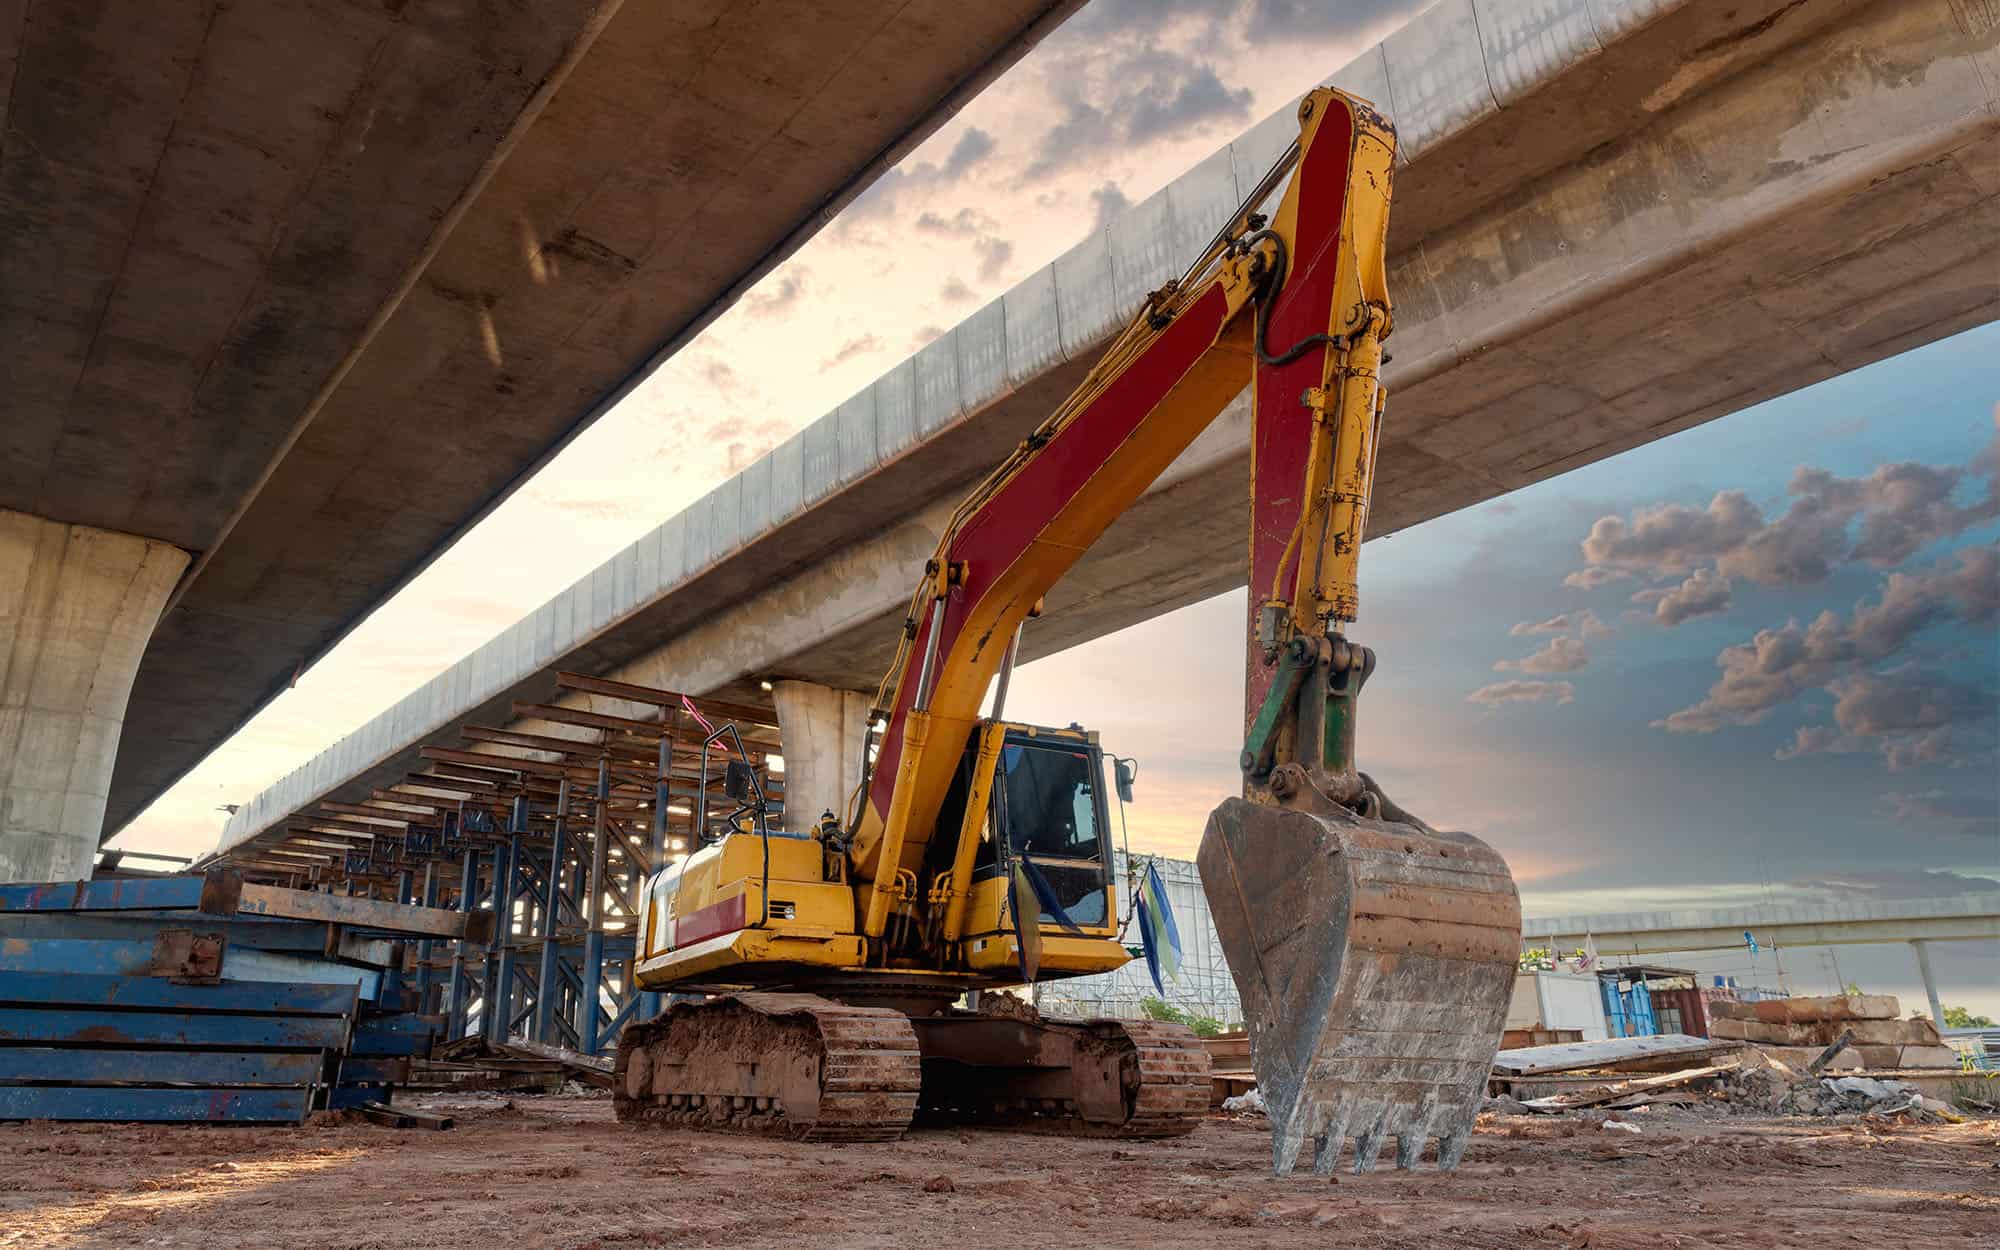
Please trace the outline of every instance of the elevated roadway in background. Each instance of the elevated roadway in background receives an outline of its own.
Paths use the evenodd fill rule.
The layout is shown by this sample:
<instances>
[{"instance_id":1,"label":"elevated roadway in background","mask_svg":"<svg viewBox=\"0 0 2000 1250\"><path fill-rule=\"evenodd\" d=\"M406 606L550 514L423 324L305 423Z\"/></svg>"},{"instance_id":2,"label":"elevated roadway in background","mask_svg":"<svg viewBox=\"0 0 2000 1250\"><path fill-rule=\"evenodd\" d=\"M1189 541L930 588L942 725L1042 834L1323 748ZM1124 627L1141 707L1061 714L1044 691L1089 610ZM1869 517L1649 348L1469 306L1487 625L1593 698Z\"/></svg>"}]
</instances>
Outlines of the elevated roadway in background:
<instances>
[{"instance_id":1,"label":"elevated roadway in background","mask_svg":"<svg viewBox=\"0 0 2000 1250\"><path fill-rule=\"evenodd\" d=\"M708 0L622 4L618 1L137 0L119 5L54 0L0 8L0 881L84 872L100 831L116 831L559 449L1071 11L1081 0Z\"/></svg>"},{"instance_id":2,"label":"elevated roadway in background","mask_svg":"<svg viewBox=\"0 0 2000 1250\"><path fill-rule=\"evenodd\" d=\"M1767 949L1828 945L1970 940L2000 941L2000 893L1886 903L1858 901L1794 906L1760 906L1715 910L1688 910L1527 919L1523 921L1523 947L1581 948L1590 941L1602 955L1642 955L1743 948L1746 932Z\"/></svg>"},{"instance_id":3,"label":"elevated roadway in background","mask_svg":"<svg viewBox=\"0 0 2000 1250\"><path fill-rule=\"evenodd\" d=\"M1772 950L1825 945L1907 943L1912 947L1930 1008L1930 1018L1942 1025L1943 1008L1927 945L1935 941L2000 941L2000 894L1989 893L1887 903L1854 900L1827 904L1747 907L1721 910L1683 910L1523 920L1523 948L1546 947L1561 951L1593 945L1601 956L1635 956L1745 948L1752 937L1761 947Z\"/></svg>"},{"instance_id":4,"label":"elevated roadway in background","mask_svg":"<svg viewBox=\"0 0 2000 1250\"><path fill-rule=\"evenodd\" d=\"M1445 0L1329 79L1386 107L1403 138L1390 250L1397 317L1372 532L1387 534L1990 320L2000 313L2000 13L1956 0L1759 0L1727 5L1671 0ZM410 771L418 744L471 723L505 723L513 700L544 701L560 668L702 693L765 677L870 692L887 664L910 590L958 494L1045 416L1149 289L1180 271L1297 132L1289 107L1246 133L438 677L241 808L221 842L236 846L318 798L361 795ZM1243 584L1248 413L1238 404L1080 562L1024 638L1031 659ZM598 711L651 715L599 700Z\"/></svg>"}]
</instances>

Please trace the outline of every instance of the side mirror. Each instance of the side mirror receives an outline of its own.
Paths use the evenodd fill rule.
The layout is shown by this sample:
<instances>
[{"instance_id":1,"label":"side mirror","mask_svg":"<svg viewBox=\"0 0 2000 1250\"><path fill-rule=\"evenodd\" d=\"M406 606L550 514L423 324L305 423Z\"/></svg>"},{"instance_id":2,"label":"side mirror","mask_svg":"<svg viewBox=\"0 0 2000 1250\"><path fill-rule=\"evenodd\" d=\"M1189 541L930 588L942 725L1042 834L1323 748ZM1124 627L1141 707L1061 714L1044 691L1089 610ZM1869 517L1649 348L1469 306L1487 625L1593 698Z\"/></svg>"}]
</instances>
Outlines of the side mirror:
<instances>
[{"instance_id":1,"label":"side mirror","mask_svg":"<svg viewBox=\"0 0 2000 1250\"><path fill-rule=\"evenodd\" d=\"M724 792L727 797L738 802L746 801L753 797L757 789L754 769L747 763L740 760L729 760L725 766Z\"/></svg>"},{"instance_id":2,"label":"side mirror","mask_svg":"<svg viewBox=\"0 0 2000 1250\"><path fill-rule=\"evenodd\" d=\"M1136 777L1136 760L1125 758L1114 758L1114 775L1116 791L1121 801L1127 803L1133 802L1133 784Z\"/></svg>"}]
</instances>

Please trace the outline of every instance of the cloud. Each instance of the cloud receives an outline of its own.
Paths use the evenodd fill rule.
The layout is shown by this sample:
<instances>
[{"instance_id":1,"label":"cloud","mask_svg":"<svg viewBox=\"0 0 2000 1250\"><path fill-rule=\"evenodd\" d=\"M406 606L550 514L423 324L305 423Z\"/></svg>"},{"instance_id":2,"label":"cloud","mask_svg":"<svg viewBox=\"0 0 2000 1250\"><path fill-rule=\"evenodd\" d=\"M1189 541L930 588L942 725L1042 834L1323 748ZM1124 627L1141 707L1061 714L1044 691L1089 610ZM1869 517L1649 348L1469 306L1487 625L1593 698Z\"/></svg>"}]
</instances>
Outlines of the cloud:
<instances>
[{"instance_id":1,"label":"cloud","mask_svg":"<svg viewBox=\"0 0 2000 1250\"><path fill-rule=\"evenodd\" d=\"M1858 895L1879 900L1896 900L1947 897L2000 890L2000 881L1990 877L1944 870L1900 870L1889 869L1854 873L1831 873L1818 878L1790 882L1796 889L1827 894L1844 901Z\"/></svg>"},{"instance_id":2,"label":"cloud","mask_svg":"<svg viewBox=\"0 0 2000 1250\"><path fill-rule=\"evenodd\" d=\"M1139 145L1160 138L1175 137L1211 121L1247 121L1253 94L1248 88L1230 89L1224 85L1211 64L1188 64L1168 54L1169 73L1180 76L1180 82L1169 91L1156 90L1136 100L1125 126L1125 140Z\"/></svg>"},{"instance_id":3,"label":"cloud","mask_svg":"<svg viewBox=\"0 0 2000 1250\"><path fill-rule=\"evenodd\" d=\"M1466 696L1466 702L1492 707L1513 703L1529 703L1553 701L1560 705L1572 703L1575 693L1573 684L1568 681L1511 680L1486 685Z\"/></svg>"},{"instance_id":4,"label":"cloud","mask_svg":"<svg viewBox=\"0 0 2000 1250\"><path fill-rule=\"evenodd\" d=\"M1823 469L1800 466L1786 488L1793 501L1783 515L1770 522L1742 491L1719 491L1704 510L1672 504L1638 510L1629 520L1615 515L1599 518L1581 545L1588 566L1658 577L1687 575L1709 565L1726 577L1772 586L1801 586L1822 583L1839 564L1852 560L1889 569L1927 547L2000 517L2000 436L1964 467L1945 467L1906 462L1881 466L1865 477L1845 478ZM1565 582L1586 589L1610 579L1584 581L1588 569ZM1955 502L1971 489L1969 502Z\"/></svg>"},{"instance_id":5,"label":"cloud","mask_svg":"<svg viewBox=\"0 0 2000 1250\"><path fill-rule=\"evenodd\" d=\"M1092 233L1103 231L1111 222L1130 208L1130 201L1114 182L1108 180L1090 193L1094 214Z\"/></svg>"},{"instance_id":6,"label":"cloud","mask_svg":"<svg viewBox=\"0 0 2000 1250\"><path fill-rule=\"evenodd\" d=\"M1670 588L1640 591L1631 596L1632 603L1653 603L1655 618L1662 624L1670 627L1701 616L1717 614L1727 610L1731 601L1732 584L1727 578L1706 567L1696 569L1693 574L1678 585Z\"/></svg>"},{"instance_id":7,"label":"cloud","mask_svg":"<svg viewBox=\"0 0 2000 1250\"><path fill-rule=\"evenodd\" d=\"M944 302L954 304L969 302L977 298L976 294L959 276L951 275L941 289L939 298Z\"/></svg>"},{"instance_id":8,"label":"cloud","mask_svg":"<svg viewBox=\"0 0 2000 1250\"><path fill-rule=\"evenodd\" d=\"M1509 632L1511 636L1522 636L1546 634L1566 633L1571 627L1572 621L1571 615L1566 613L1540 622L1520 622L1511 627Z\"/></svg>"},{"instance_id":9,"label":"cloud","mask_svg":"<svg viewBox=\"0 0 2000 1250\"><path fill-rule=\"evenodd\" d=\"M837 228L850 235L856 224L892 219L899 210L905 195L912 193L933 193L962 184L993 155L999 145L991 134L977 127L968 127L953 143L942 162L907 162L884 173L841 211Z\"/></svg>"},{"instance_id":10,"label":"cloud","mask_svg":"<svg viewBox=\"0 0 2000 1250\"><path fill-rule=\"evenodd\" d=\"M1574 672L1585 668L1589 661L1587 649L1579 639L1567 636L1560 636L1551 639L1542 647L1521 660L1500 660L1493 665L1495 671L1515 671L1540 674Z\"/></svg>"},{"instance_id":11,"label":"cloud","mask_svg":"<svg viewBox=\"0 0 2000 1250\"><path fill-rule=\"evenodd\" d=\"M1979 625L2000 614L2000 548L1962 549L1954 560L1922 572L1890 574L1876 602L1859 604L1848 618L1826 610L1804 628L1795 620L1781 628L1760 630L1750 641L1726 648L1716 657L1723 674L1700 702L1653 723L1671 732L1713 732L1727 726L1754 724L1809 689L1822 688L1835 695L1836 735L1823 728L1803 732L1780 754L1782 758L1850 747L1860 740L1875 739L1892 766L1908 766L1940 758L1946 744L1942 732L1981 711L1991 720L1992 694L1939 679L1925 679L1909 672L1883 673L1869 671L1901 654L1922 631L1950 620Z\"/></svg>"},{"instance_id":12,"label":"cloud","mask_svg":"<svg viewBox=\"0 0 2000 1250\"><path fill-rule=\"evenodd\" d=\"M1836 696L1833 726L1806 726L1796 730L1793 741L1775 753L1778 760L1790 760L1813 754L1879 751L1892 772L1947 760L1953 755L1954 728L1973 730L1964 736L1978 740L1993 697L1989 692L1946 678L1905 672L1893 674L1860 673L1837 679L1826 688Z\"/></svg>"},{"instance_id":13,"label":"cloud","mask_svg":"<svg viewBox=\"0 0 2000 1250\"><path fill-rule=\"evenodd\" d=\"M1939 788L1917 792L1889 792L1880 797L1891 818L1913 825L1969 836L1992 836L2000 833L2000 798L1990 792L1983 794L1954 794Z\"/></svg>"},{"instance_id":14,"label":"cloud","mask_svg":"<svg viewBox=\"0 0 2000 1250\"><path fill-rule=\"evenodd\" d=\"M971 239L973 252L979 263L978 271L980 280L990 282L999 279L1003 274L1014 253L1014 243L996 234L998 223L983 213L971 208L963 208L950 217L931 211L925 211L914 221L914 229L919 232L947 238Z\"/></svg>"},{"instance_id":15,"label":"cloud","mask_svg":"<svg viewBox=\"0 0 2000 1250\"><path fill-rule=\"evenodd\" d=\"M1593 566L1572 572L1565 576L1563 584L1571 588L1590 590L1618 581L1627 580L1633 575L1628 570Z\"/></svg>"},{"instance_id":16,"label":"cloud","mask_svg":"<svg viewBox=\"0 0 2000 1250\"><path fill-rule=\"evenodd\" d=\"M1529 636L1567 633L1573 630L1585 641L1610 636L1616 632L1614 628L1605 624L1594 610L1586 609L1578 613L1564 613L1539 622L1518 622L1509 629L1510 636Z\"/></svg>"},{"instance_id":17,"label":"cloud","mask_svg":"<svg viewBox=\"0 0 2000 1250\"><path fill-rule=\"evenodd\" d=\"M1630 522L1618 516L1605 516L1596 521L1581 545L1587 564L1656 576L1687 574L1699 565L1714 559L1718 553L1740 547L1762 524L1761 514L1741 490L1719 492L1704 511L1674 504L1636 510Z\"/></svg>"},{"instance_id":18,"label":"cloud","mask_svg":"<svg viewBox=\"0 0 2000 1250\"><path fill-rule=\"evenodd\" d=\"M799 303L810 290L810 270L803 266L792 266L784 270L774 283L768 279L747 295L744 301L747 313L754 318L767 319L783 316Z\"/></svg>"},{"instance_id":19,"label":"cloud","mask_svg":"<svg viewBox=\"0 0 2000 1250\"><path fill-rule=\"evenodd\" d=\"M914 352L943 336L947 331L946 327L931 323L920 327L912 333L910 351Z\"/></svg>"},{"instance_id":20,"label":"cloud","mask_svg":"<svg viewBox=\"0 0 2000 1250\"><path fill-rule=\"evenodd\" d=\"M1045 73L1059 117L1036 141L1022 177L1029 184L1046 182L1065 172L1133 154L1136 149L1211 132L1219 126L1242 126L1251 119L1252 90L1226 86L1206 52L1211 45L1195 40L1192 53L1169 46L1157 37L1164 26L1193 8L1171 5L1148 21L1138 17L1118 25L1108 22L1109 12L1069 23L1062 38L1044 43Z\"/></svg>"},{"instance_id":21,"label":"cloud","mask_svg":"<svg viewBox=\"0 0 2000 1250\"><path fill-rule=\"evenodd\" d=\"M1002 277L1014 253L1014 244L1008 240L990 236L986 236L974 241L974 251L980 261L978 273L982 281L992 282Z\"/></svg>"},{"instance_id":22,"label":"cloud","mask_svg":"<svg viewBox=\"0 0 2000 1250\"><path fill-rule=\"evenodd\" d=\"M877 351L883 346L879 338L872 333L847 340L831 355L822 362L820 371L825 372L859 356Z\"/></svg>"},{"instance_id":23,"label":"cloud","mask_svg":"<svg viewBox=\"0 0 2000 1250\"><path fill-rule=\"evenodd\" d=\"M969 127L956 141L939 169L939 176L942 181L954 182L962 179L994 153L998 145L991 134L977 127Z\"/></svg>"}]
</instances>

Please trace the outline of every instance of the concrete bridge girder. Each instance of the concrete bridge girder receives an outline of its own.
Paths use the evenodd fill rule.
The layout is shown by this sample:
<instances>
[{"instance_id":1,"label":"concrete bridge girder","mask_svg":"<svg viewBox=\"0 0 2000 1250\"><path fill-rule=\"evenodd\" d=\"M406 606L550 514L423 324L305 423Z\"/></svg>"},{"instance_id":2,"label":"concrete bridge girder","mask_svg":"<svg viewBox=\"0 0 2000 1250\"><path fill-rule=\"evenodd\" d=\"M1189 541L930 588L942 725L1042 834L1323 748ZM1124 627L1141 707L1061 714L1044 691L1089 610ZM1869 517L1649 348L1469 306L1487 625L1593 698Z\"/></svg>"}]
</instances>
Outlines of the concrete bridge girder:
<instances>
[{"instance_id":1,"label":"concrete bridge girder","mask_svg":"<svg viewBox=\"0 0 2000 1250\"><path fill-rule=\"evenodd\" d=\"M1391 246L1398 314L1387 375L1391 402L1371 533L1380 536L2000 316L2000 38L1949 0L1816 0L1723 7L1659 0L1644 23L1609 19L1634 7L1589 1L1597 50L1561 45L1530 74L1488 54L1480 93L1455 101L1437 93L1487 26L1462 20L1474 0L1451 0L1332 78L1389 106L1405 136ZM557 665L697 692L755 675L870 690L888 662L907 595L959 490L1013 445L1072 386L1124 310L1186 260L1294 133L1289 108L1262 123L596 572L528 623L480 651L397 715L447 729L469 703L449 688L527 684ZM1049 597L1049 610L1023 637L1030 659L1242 584L1248 412L1239 399ZM232 820L227 843L351 772L321 760ZM399 746L373 725L328 754L386 758ZM1535 12L1577 10L1581 0L1547 0Z\"/></svg>"}]
</instances>

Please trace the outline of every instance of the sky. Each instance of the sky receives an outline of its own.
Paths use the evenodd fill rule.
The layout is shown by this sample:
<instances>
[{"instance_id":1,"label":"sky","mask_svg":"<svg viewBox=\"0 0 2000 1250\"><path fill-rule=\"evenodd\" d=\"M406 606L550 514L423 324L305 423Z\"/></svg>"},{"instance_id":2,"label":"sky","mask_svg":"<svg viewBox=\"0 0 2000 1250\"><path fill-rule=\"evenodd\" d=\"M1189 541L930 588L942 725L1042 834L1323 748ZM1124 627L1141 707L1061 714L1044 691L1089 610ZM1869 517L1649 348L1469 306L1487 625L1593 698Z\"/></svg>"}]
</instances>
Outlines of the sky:
<instances>
[{"instance_id":1,"label":"sky","mask_svg":"<svg viewBox=\"0 0 2000 1250\"><path fill-rule=\"evenodd\" d=\"M1853 898L1904 899L2000 889L2000 794L1996 794L2000 500L2000 326L1987 326L1368 545L1363 556L1363 617L1354 632L1382 661L1363 700L1362 759L1398 802L1433 823L1478 832L1509 858L1531 916ZM812 240L140 817L114 844L191 855L214 846L225 813L457 660L1083 237L1382 38L1428 0L1094 0ZM1141 760L1139 800L1128 814L1133 849L1191 856L1207 809L1235 788L1243 595L1237 591L1022 668L1010 697L1011 716L1099 727L1109 748ZM1806 993L1845 979L1921 1001L1906 947L1800 951L1784 971ZM2000 1015L2000 943L1936 947L1946 997ZM1774 959L1745 951L1688 957L1684 965L1774 982Z\"/></svg>"}]
</instances>

